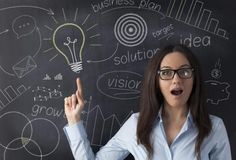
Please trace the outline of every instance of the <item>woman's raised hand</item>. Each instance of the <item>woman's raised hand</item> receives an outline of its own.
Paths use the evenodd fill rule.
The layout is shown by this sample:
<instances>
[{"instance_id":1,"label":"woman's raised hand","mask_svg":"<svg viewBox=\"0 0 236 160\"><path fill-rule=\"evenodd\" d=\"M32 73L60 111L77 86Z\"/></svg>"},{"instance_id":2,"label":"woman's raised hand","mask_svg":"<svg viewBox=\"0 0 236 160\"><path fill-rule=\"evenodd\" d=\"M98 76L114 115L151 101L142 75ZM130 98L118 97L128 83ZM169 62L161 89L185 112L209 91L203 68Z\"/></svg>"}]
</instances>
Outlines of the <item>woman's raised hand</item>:
<instances>
[{"instance_id":1,"label":"woman's raised hand","mask_svg":"<svg viewBox=\"0 0 236 160\"><path fill-rule=\"evenodd\" d=\"M71 95L72 96L66 97L65 96L64 102L64 106L65 112L67 119L69 125L72 125L80 121L81 117L81 114L84 107L84 101L83 97L82 88L81 82L79 78L76 79L77 88L76 93Z\"/></svg>"}]
</instances>

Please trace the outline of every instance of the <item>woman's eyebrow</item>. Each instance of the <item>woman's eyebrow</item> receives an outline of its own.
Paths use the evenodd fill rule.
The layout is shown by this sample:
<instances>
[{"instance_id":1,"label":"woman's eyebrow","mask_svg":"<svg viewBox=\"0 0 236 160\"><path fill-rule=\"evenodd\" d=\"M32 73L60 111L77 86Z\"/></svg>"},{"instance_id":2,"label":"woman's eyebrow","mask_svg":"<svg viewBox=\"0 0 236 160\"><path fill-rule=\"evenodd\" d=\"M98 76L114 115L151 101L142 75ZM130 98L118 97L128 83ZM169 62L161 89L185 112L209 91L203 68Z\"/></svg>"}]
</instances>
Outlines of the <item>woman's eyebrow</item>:
<instances>
[{"instance_id":1,"label":"woman's eyebrow","mask_svg":"<svg viewBox=\"0 0 236 160\"><path fill-rule=\"evenodd\" d=\"M172 67L170 66L163 66L159 69L172 69ZM179 67L179 68L188 67L192 67L188 64L184 64Z\"/></svg>"},{"instance_id":2,"label":"woman's eyebrow","mask_svg":"<svg viewBox=\"0 0 236 160\"><path fill-rule=\"evenodd\" d=\"M159 69L171 69L171 67L169 66L163 66Z\"/></svg>"},{"instance_id":3,"label":"woman's eyebrow","mask_svg":"<svg viewBox=\"0 0 236 160\"><path fill-rule=\"evenodd\" d=\"M184 64L180 66L180 68L185 67L192 67L188 64Z\"/></svg>"}]
</instances>

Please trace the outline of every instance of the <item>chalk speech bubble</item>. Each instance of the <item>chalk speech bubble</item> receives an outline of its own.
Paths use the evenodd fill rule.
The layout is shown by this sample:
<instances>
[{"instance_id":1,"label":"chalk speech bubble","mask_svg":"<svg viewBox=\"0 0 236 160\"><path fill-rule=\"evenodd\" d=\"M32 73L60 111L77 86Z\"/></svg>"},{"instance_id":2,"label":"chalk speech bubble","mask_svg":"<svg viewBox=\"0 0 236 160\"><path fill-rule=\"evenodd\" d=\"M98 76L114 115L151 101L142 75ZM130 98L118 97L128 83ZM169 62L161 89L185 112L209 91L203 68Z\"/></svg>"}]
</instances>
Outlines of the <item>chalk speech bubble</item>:
<instances>
[{"instance_id":1,"label":"chalk speech bubble","mask_svg":"<svg viewBox=\"0 0 236 160\"><path fill-rule=\"evenodd\" d=\"M13 20L12 25L13 32L16 34L17 38L18 39L24 36L26 36L30 34L35 30L36 26L36 22L35 18L29 15L24 15L17 17Z\"/></svg>"}]
</instances>

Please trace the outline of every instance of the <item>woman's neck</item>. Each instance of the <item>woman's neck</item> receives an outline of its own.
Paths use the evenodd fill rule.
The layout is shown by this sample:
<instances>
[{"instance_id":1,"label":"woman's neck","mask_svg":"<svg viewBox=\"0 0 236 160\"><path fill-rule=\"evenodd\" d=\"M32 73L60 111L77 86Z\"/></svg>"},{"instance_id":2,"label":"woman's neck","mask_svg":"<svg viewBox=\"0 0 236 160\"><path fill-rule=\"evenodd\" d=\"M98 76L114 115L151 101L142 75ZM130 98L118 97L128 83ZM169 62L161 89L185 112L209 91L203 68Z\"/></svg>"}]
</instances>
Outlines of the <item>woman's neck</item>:
<instances>
[{"instance_id":1,"label":"woman's neck","mask_svg":"<svg viewBox=\"0 0 236 160\"><path fill-rule=\"evenodd\" d=\"M165 105L163 108L162 112L162 116L164 128L167 140L168 145L170 146L173 142L176 137L179 133L185 122L187 117L187 107L174 107Z\"/></svg>"},{"instance_id":2,"label":"woman's neck","mask_svg":"<svg viewBox=\"0 0 236 160\"><path fill-rule=\"evenodd\" d=\"M166 105L165 105L163 109L162 114L163 118L169 121L173 121L175 122L181 120L186 119L188 112L187 108L186 106L180 107L173 107Z\"/></svg>"}]
</instances>

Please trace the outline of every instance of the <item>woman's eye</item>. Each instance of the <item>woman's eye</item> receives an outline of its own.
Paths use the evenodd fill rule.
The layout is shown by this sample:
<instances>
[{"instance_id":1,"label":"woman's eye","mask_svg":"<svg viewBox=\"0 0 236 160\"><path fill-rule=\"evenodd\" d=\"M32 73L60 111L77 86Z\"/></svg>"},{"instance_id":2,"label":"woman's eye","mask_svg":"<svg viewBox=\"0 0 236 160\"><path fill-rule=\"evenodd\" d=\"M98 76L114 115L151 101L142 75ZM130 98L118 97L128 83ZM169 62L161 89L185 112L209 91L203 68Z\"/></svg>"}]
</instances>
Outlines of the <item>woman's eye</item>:
<instances>
[{"instance_id":1,"label":"woman's eye","mask_svg":"<svg viewBox=\"0 0 236 160\"><path fill-rule=\"evenodd\" d=\"M166 70L161 72L163 73L161 74L166 75L171 75L171 70Z\"/></svg>"}]
</instances>

